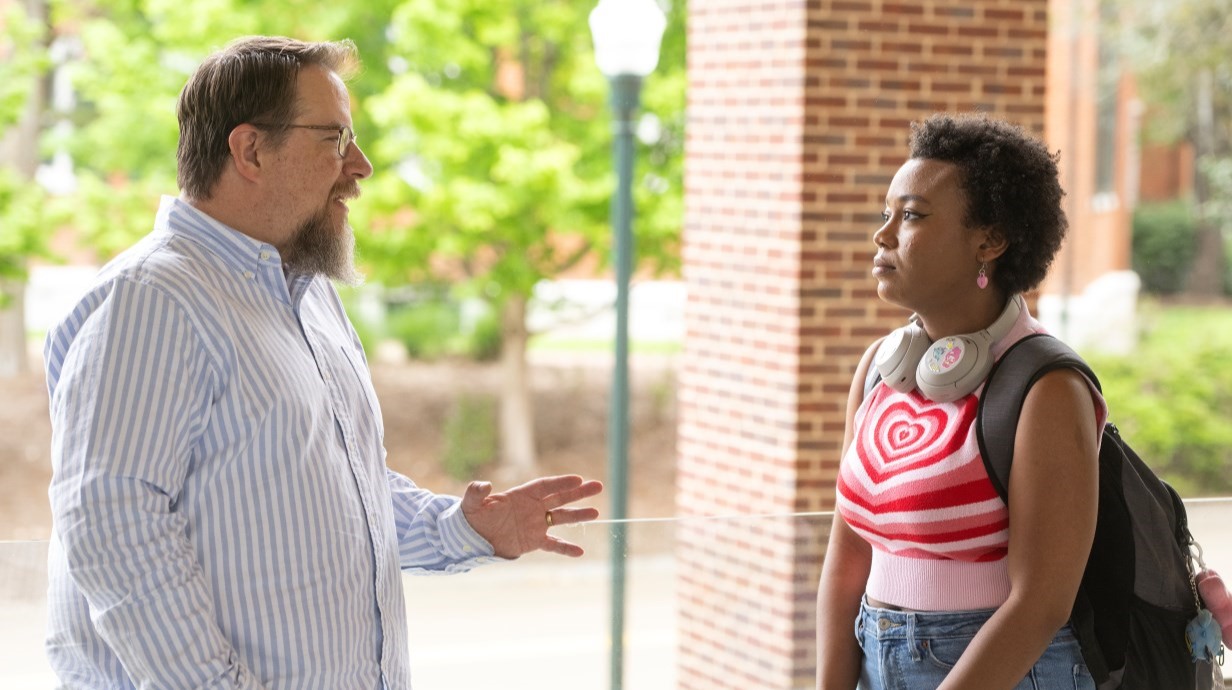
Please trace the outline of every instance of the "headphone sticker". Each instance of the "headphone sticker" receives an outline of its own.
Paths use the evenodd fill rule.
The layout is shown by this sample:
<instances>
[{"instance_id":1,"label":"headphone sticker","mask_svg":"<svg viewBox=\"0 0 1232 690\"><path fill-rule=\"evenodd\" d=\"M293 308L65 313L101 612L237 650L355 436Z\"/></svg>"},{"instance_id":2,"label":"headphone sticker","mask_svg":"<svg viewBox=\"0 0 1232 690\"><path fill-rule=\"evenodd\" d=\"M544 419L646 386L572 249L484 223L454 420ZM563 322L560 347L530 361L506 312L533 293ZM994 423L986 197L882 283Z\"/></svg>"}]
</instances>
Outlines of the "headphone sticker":
<instances>
[{"instance_id":1,"label":"headphone sticker","mask_svg":"<svg viewBox=\"0 0 1232 690\"><path fill-rule=\"evenodd\" d=\"M961 360L964 350L961 341L955 338L948 337L932 345L926 356L926 366L932 373L939 374L950 369Z\"/></svg>"}]
</instances>

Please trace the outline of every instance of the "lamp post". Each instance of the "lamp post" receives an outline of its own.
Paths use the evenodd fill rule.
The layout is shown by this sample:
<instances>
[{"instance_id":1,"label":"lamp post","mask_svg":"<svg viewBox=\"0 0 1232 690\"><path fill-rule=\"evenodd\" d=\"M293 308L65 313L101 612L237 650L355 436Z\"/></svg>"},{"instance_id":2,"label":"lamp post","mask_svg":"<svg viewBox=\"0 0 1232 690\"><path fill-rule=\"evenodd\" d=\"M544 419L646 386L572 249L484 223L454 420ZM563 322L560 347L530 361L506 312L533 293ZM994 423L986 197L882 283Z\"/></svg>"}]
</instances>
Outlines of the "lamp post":
<instances>
[{"instance_id":1,"label":"lamp post","mask_svg":"<svg viewBox=\"0 0 1232 690\"><path fill-rule=\"evenodd\" d=\"M610 666L611 690L620 690L623 686L624 611L626 539L628 440L628 297L633 261L632 219L633 215L632 186L634 116L638 106L642 79L654 69L658 61L661 38L666 26L664 14L654 0L601 0L589 16L598 67L610 82L610 102L613 112L614 154L617 183L611 214L613 230L613 260L617 290L613 377L609 417L608 468L612 523L610 527L611 589L611 649Z\"/></svg>"}]
</instances>

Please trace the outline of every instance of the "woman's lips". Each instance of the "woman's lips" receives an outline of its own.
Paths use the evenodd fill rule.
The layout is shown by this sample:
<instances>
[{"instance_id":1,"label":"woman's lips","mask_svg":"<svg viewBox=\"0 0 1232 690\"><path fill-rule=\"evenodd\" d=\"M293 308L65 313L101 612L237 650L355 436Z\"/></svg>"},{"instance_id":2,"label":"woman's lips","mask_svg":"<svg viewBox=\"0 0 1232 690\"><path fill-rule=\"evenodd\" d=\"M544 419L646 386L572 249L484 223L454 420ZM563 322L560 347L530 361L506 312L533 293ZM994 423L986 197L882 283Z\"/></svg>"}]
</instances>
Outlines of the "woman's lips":
<instances>
[{"instance_id":1,"label":"woman's lips","mask_svg":"<svg viewBox=\"0 0 1232 690\"><path fill-rule=\"evenodd\" d=\"M875 260L872 272L873 276L878 276L887 274L896 270L894 266L887 261L881 260Z\"/></svg>"}]
</instances>

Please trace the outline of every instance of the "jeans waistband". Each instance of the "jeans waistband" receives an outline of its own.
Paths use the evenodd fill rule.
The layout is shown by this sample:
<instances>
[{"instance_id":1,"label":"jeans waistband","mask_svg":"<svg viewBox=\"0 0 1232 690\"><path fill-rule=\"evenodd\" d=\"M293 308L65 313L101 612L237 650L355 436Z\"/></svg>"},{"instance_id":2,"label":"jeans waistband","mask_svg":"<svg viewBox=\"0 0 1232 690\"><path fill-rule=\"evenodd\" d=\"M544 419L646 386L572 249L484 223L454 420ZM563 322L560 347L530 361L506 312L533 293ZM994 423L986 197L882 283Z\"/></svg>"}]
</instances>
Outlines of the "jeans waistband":
<instances>
[{"instance_id":1,"label":"jeans waistband","mask_svg":"<svg viewBox=\"0 0 1232 690\"><path fill-rule=\"evenodd\" d=\"M917 637L926 637L973 636L994 613L997 609L985 609L951 612L925 612L893 610L871 607L866 600L861 603L858 626L879 639L913 639Z\"/></svg>"}]
</instances>

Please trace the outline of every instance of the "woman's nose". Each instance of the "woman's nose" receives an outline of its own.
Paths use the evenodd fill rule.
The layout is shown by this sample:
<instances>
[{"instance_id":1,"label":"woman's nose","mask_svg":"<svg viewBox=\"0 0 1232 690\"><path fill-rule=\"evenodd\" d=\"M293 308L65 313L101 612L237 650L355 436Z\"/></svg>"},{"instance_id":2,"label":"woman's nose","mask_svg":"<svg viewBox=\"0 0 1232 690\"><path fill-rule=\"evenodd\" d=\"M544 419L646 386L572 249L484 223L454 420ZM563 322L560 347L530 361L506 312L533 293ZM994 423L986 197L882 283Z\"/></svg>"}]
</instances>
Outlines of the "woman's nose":
<instances>
[{"instance_id":1,"label":"woman's nose","mask_svg":"<svg viewBox=\"0 0 1232 690\"><path fill-rule=\"evenodd\" d=\"M876 246L881 247L891 246L894 236L894 226L895 222L892 217L885 220L879 229L874 232L873 239Z\"/></svg>"}]
</instances>

